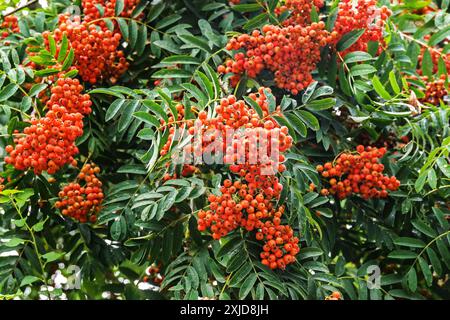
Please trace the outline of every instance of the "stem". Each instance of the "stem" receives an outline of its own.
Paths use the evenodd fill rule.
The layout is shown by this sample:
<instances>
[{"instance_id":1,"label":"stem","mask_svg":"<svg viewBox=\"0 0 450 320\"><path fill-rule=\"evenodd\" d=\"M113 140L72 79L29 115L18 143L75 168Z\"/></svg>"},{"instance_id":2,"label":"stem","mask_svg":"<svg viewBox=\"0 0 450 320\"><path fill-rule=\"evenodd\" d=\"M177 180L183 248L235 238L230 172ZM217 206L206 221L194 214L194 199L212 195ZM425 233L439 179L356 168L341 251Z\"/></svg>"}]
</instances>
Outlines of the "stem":
<instances>
[{"instance_id":1,"label":"stem","mask_svg":"<svg viewBox=\"0 0 450 320\"><path fill-rule=\"evenodd\" d=\"M38 0L33 0L23 5L18 7L11 11L3 15L3 17L6 17L12 15L17 12L34 4L38 2Z\"/></svg>"},{"instance_id":2,"label":"stem","mask_svg":"<svg viewBox=\"0 0 450 320\"><path fill-rule=\"evenodd\" d=\"M439 235L429 242L420 252L417 256L412 264L409 269L408 272L414 267L418 260L425 251L428 248L435 242L439 239L449 234L450 234L450 230Z\"/></svg>"},{"instance_id":3,"label":"stem","mask_svg":"<svg viewBox=\"0 0 450 320\"><path fill-rule=\"evenodd\" d=\"M88 22L88 25L93 24L97 23L95 22L103 21L107 19L115 20L122 19L129 21L134 21L139 24L143 25L149 29L150 29L157 32L162 34L163 35L167 35L166 33L155 28L139 20L133 19L134 18L120 17L102 17Z\"/></svg>"},{"instance_id":4,"label":"stem","mask_svg":"<svg viewBox=\"0 0 450 320\"><path fill-rule=\"evenodd\" d=\"M51 300L51 296L49 291L47 287L47 278L43 261L42 260L37 244L36 238L33 229L28 224L26 220L23 216L19 208L13 198L10 195L11 202L21 219L25 221L25 225L32 239L31 243L32 243L33 247L38 259L42 274L42 278L40 280L44 282L49 300Z\"/></svg>"},{"instance_id":5,"label":"stem","mask_svg":"<svg viewBox=\"0 0 450 320\"><path fill-rule=\"evenodd\" d=\"M429 46L429 45L424 42L402 32L398 30L399 34L408 39L417 43L423 47L427 48L429 50L434 52L438 54L442 57L444 58L447 56L441 52L441 51L434 47Z\"/></svg>"}]
</instances>

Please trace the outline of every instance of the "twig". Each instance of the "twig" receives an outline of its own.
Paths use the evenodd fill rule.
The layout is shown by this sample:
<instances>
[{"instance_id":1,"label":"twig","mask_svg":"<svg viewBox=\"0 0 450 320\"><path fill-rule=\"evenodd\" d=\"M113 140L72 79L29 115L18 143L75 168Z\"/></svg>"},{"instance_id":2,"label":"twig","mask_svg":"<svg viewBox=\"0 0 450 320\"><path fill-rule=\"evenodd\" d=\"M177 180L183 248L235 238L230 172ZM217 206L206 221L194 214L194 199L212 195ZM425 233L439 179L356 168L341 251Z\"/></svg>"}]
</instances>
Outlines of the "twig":
<instances>
[{"instance_id":1,"label":"twig","mask_svg":"<svg viewBox=\"0 0 450 320\"><path fill-rule=\"evenodd\" d=\"M3 15L2 16L2 17L6 17L11 15L17 12L34 4L38 2L38 0L33 0L23 5L18 7L11 11Z\"/></svg>"}]
</instances>

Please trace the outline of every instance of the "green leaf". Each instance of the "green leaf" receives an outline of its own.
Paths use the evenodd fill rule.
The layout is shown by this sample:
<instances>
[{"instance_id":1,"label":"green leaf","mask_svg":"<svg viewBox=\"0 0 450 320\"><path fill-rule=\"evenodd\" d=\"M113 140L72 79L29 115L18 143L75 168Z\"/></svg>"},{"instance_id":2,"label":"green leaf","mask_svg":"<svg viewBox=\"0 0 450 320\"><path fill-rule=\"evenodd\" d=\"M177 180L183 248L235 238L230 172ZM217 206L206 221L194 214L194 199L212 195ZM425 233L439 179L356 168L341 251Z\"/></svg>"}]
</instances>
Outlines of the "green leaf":
<instances>
[{"instance_id":1,"label":"green leaf","mask_svg":"<svg viewBox=\"0 0 450 320\"><path fill-rule=\"evenodd\" d=\"M44 225L47 220L45 220L39 222L34 225L33 225L32 229L37 232L39 232L43 230L44 226Z\"/></svg>"},{"instance_id":2,"label":"green leaf","mask_svg":"<svg viewBox=\"0 0 450 320\"><path fill-rule=\"evenodd\" d=\"M127 102L123 109L124 109L119 120L118 127L119 132L121 132L128 128L128 127L131 123L133 119L133 114L136 110L140 104L140 100L130 100L132 101L127 101Z\"/></svg>"},{"instance_id":3,"label":"green leaf","mask_svg":"<svg viewBox=\"0 0 450 320\"><path fill-rule=\"evenodd\" d=\"M422 67L421 67L423 75L430 77L432 77L433 71L433 63L431 55L428 49L426 49L423 55L422 63Z\"/></svg>"},{"instance_id":4,"label":"green leaf","mask_svg":"<svg viewBox=\"0 0 450 320\"><path fill-rule=\"evenodd\" d=\"M196 58L191 56L185 55L173 55L168 57L167 57L162 60L161 63L166 64L180 64L187 65L185 64L199 65L201 62Z\"/></svg>"},{"instance_id":5,"label":"green leaf","mask_svg":"<svg viewBox=\"0 0 450 320\"><path fill-rule=\"evenodd\" d=\"M310 110L314 111L318 111L325 110L331 108L336 105L336 99L334 98L323 98L325 99L316 100L309 102L305 107Z\"/></svg>"},{"instance_id":6,"label":"green leaf","mask_svg":"<svg viewBox=\"0 0 450 320\"><path fill-rule=\"evenodd\" d=\"M151 6L147 15L147 22L149 23L160 17L160 16L162 12L165 8L166 3L164 2L160 2L156 4Z\"/></svg>"},{"instance_id":7,"label":"green leaf","mask_svg":"<svg viewBox=\"0 0 450 320\"><path fill-rule=\"evenodd\" d=\"M35 76L40 77L46 77L50 75L59 73L60 71L58 69L50 68L46 68L48 69L39 70L35 72Z\"/></svg>"},{"instance_id":8,"label":"green leaf","mask_svg":"<svg viewBox=\"0 0 450 320\"><path fill-rule=\"evenodd\" d=\"M306 126L302 120L296 115L292 113L287 113L286 116L286 118L294 129L295 131L299 133L301 137L306 137L307 135L307 130Z\"/></svg>"},{"instance_id":9,"label":"green leaf","mask_svg":"<svg viewBox=\"0 0 450 320\"><path fill-rule=\"evenodd\" d=\"M319 17L316 6L314 5L312 5L311 13L310 14L311 22L319 22Z\"/></svg>"},{"instance_id":10,"label":"green leaf","mask_svg":"<svg viewBox=\"0 0 450 320\"><path fill-rule=\"evenodd\" d=\"M117 241L121 239L126 233L127 231L127 227L125 219L122 215L117 219L115 220L111 226L110 232L111 234L112 239Z\"/></svg>"},{"instance_id":11,"label":"green leaf","mask_svg":"<svg viewBox=\"0 0 450 320\"><path fill-rule=\"evenodd\" d=\"M413 238L405 237L399 237L395 239L394 242L397 245L404 246L418 248L422 248L426 246L426 245L422 240Z\"/></svg>"},{"instance_id":12,"label":"green leaf","mask_svg":"<svg viewBox=\"0 0 450 320\"><path fill-rule=\"evenodd\" d=\"M431 270L427 262L422 257L418 257L418 261L423 274L425 279L428 286L431 286L432 284L432 275Z\"/></svg>"},{"instance_id":13,"label":"green leaf","mask_svg":"<svg viewBox=\"0 0 450 320\"><path fill-rule=\"evenodd\" d=\"M431 36L428 42L429 46L431 46L433 47L437 45L441 42L448 38L450 35L450 26L448 26L443 29L437 32Z\"/></svg>"},{"instance_id":14,"label":"green leaf","mask_svg":"<svg viewBox=\"0 0 450 320\"><path fill-rule=\"evenodd\" d=\"M423 188L426 182L427 176L427 172L423 172L425 173L420 174L417 180L416 180L414 185L416 192L420 192Z\"/></svg>"},{"instance_id":15,"label":"green leaf","mask_svg":"<svg viewBox=\"0 0 450 320\"><path fill-rule=\"evenodd\" d=\"M398 84L395 73L392 69L389 74L389 80L392 88L395 93L395 94L399 94L401 91L401 89Z\"/></svg>"},{"instance_id":16,"label":"green leaf","mask_svg":"<svg viewBox=\"0 0 450 320\"><path fill-rule=\"evenodd\" d=\"M246 30L252 30L262 26L268 21L268 15L265 13L263 13L249 20L244 24L243 28Z\"/></svg>"},{"instance_id":17,"label":"green leaf","mask_svg":"<svg viewBox=\"0 0 450 320\"><path fill-rule=\"evenodd\" d=\"M47 84L41 83L39 84L34 84L30 90L28 95L31 97L37 96L38 94L46 88L47 88Z\"/></svg>"},{"instance_id":18,"label":"green leaf","mask_svg":"<svg viewBox=\"0 0 450 320\"><path fill-rule=\"evenodd\" d=\"M208 53L211 53L211 49L206 41L201 38L191 35L180 35L180 38L187 43L192 45L195 47L205 51Z\"/></svg>"},{"instance_id":19,"label":"green leaf","mask_svg":"<svg viewBox=\"0 0 450 320\"><path fill-rule=\"evenodd\" d=\"M144 111L138 111L133 114L133 116L143 121L144 122L154 126L157 128L160 126L160 123L155 117L148 113Z\"/></svg>"},{"instance_id":20,"label":"green leaf","mask_svg":"<svg viewBox=\"0 0 450 320\"><path fill-rule=\"evenodd\" d=\"M348 96L352 96L352 88L346 74L343 63L339 68L339 71L338 76L339 84L343 92Z\"/></svg>"},{"instance_id":21,"label":"green leaf","mask_svg":"<svg viewBox=\"0 0 450 320\"><path fill-rule=\"evenodd\" d=\"M263 90L266 97L266 100L268 104L269 113L271 114L275 111L276 107L276 100L274 96L271 92L271 91L266 88L266 89Z\"/></svg>"},{"instance_id":22,"label":"green leaf","mask_svg":"<svg viewBox=\"0 0 450 320\"><path fill-rule=\"evenodd\" d=\"M242 242L240 238L232 238L222 246L219 250L216 255L217 258L220 258L230 253L235 250L239 247L242 246Z\"/></svg>"},{"instance_id":23,"label":"green leaf","mask_svg":"<svg viewBox=\"0 0 450 320\"><path fill-rule=\"evenodd\" d=\"M405 250L395 250L390 253L389 252L388 258L395 259L415 259L417 256L417 254L413 252Z\"/></svg>"},{"instance_id":24,"label":"green leaf","mask_svg":"<svg viewBox=\"0 0 450 320\"><path fill-rule=\"evenodd\" d=\"M187 276L185 280L190 282L191 286L193 289L197 289L199 286L199 277L197 272L194 267L190 266L186 269Z\"/></svg>"},{"instance_id":25,"label":"green leaf","mask_svg":"<svg viewBox=\"0 0 450 320\"><path fill-rule=\"evenodd\" d=\"M127 20L121 19L116 19L118 23L121 34L124 40L128 40L129 36L129 30L128 25L126 21Z\"/></svg>"},{"instance_id":26,"label":"green leaf","mask_svg":"<svg viewBox=\"0 0 450 320\"><path fill-rule=\"evenodd\" d=\"M73 78L78 75L78 71L77 69L73 69L71 70L64 75L65 78Z\"/></svg>"},{"instance_id":27,"label":"green leaf","mask_svg":"<svg viewBox=\"0 0 450 320\"><path fill-rule=\"evenodd\" d=\"M258 103L254 100L246 96L244 98L245 102L251 106L257 113L260 119L262 119L264 117L263 112L261 108Z\"/></svg>"},{"instance_id":28,"label":"green leaf","mask_svg":"<svg viewBox=\"0 0 450 320\"><path fill-rule=\"evenodd\" d=\"M74 50L72 49L71 48L68 54L66 59L64 61L61 70L66 70L72 65L74 58Z\"/></svg>"},{"instance_id":29,"label":"green leaf","mask_svg":"<svg viewBox=\"0 0 450 320\"><path fill-rule=\"evenodd\" d=\"M56 43L54 37L50 34L48 37L49 46L50 52L53 56L55 56L57 48L56 47Z\"/></svg>"},{"instance_id":30,"label":"green leaf","mask_svg":"<svg viewBox=\"0 0 450 320\"><path fill-rule=\"evenodd\" d=\"M152 76L152 78L161 79L166 79L185 78L189 78L193 75L188 71L179 69L165 69L155 72Z\"/></svg>"},{"instance_id":31,"label":"green leaf","mask_svg":"<svg viewBox=\"0 0 450 320\"><path fill-rule=\"evenodd\" d=\"M435 170L432 168L431 167L428 171L427 178L428 183L432 189L436 189L437 185L437 176Z\"/></svg>"},{"instance_id":32,"label":"green leaf","mask_svg":"<svg viewBox=\"0 0 450 320\"><path fill-rule=\"evenodd\" d=\"M370 65L366 64L357 64L359 65L355 65L350 68L350 74L355 77L358 76L362 76L367 75L373 73L377 71L376 68Z\"/></svg>"},{"instance_id":33,"label":"green leaf","mask_svg":"<svg viewBox=\"0 0 450 320\"><path fill-rule=\"evenodd\" d=\"M59 259L63 256L64 256L64 253L53 252L49 252L45 254L42 257L46 262L47 263L55 261Z\"/></svg>"},{"instance_id":34,"label":"green leaf","mask_svg":"<svg viewBox=\"0 0 450 320\"><path fill-rule=\"evenodd\" d=\"M105 121L108 121L115 117L115 116L119 111L125 102L127 100L123 99L116 99L118 100L114 100L108 108L106 112L105 119Z\"/></svg>"},{"instance_id":35,"label":"green leaf","mask_svg":"<svg viewBox=\"0 0 450 320\"><path fill-rule=\"evenodd\" d=\"M182 18L183 17L177 14L173 14L163 18L159 17L161 18L156 25L156 29L162 29L168 26L172 25Z\"/></svg>"},{"instance_id":36,"label":"green leaf","mask_svg":"<svg viewBox=\"0 0 450 320\"><path fill-rule=\"evenodd\" d=\"M7 241L5 245L8 247L14 247L20 244L26 243L25 242L26 240L19 238L14 238L10 239L8 242Z\"/></svg>"},{"instance_id":37,"label":"green leaf","mask_svg":"<svg viewBox=\"0 0 450 320\"><path fill-rule=\"evenodd\" d=\"M26 275L22 280L20 284L20 287L26 286L31 284L37 281L41 281L40 280L38 277L30 275Z\"/></svg>"},{"instance_id":38,"label":"green leaf","mask_svg":"<svg viewBox=\"0 0 450 320\"><path fill-rule=\"evenodd\" d=\"M411 267L409 272L407 274L407 281L409 289L413 292L415 292L417 289L417 275L414 267Z\"/></svg>"},{"instance_id":39,"label":"green leaf","mask_svg":"<svg viewBox=\"0 0 450 320\"><path fill-rule=\"evenodd\" d=\"M64 61L67 54L68 46L69 45L68 40L66 34L64 34L61 42L60 49L59 53L58 54L57 61L60 63Z\"/></svg>"},{"instance_id":40,"label":"green leaf","mask_svg":"<svg viewBox=\"0 0 450 320\"><path fill-rule=\"evenodd\" d=\"M302 248L298 256L298 260L302 260L314 257L320 256L324 253L323 252L320 248L310 247L305 247L307 248Z\"/></svg>"},{"instance_id":41,"label":"green leaf","mask_svg":"<svg viewBox=\"0 0 450 320\"><path fill-rule=\"evenodd\" d=\"M257 277L255 273L251 273L245 280L242 284L239 291L239 299L242 300L247 296L256 283Z\"/></svg>"},{"instance_id":42,"label":"green leaf","mask_svg":"<svg viewBox=\"0 0 450 320\"><path fill-rule=\"evenodd\" d=\"M236 287L240 286L243 279L252 271L252 267L251 263L245 263L245 261L241 268L235 272L231 278L229 282L229 286L232 287Z\"/></svg>"},{"instance_id":43,"label":"green leaf","mask_svg":"<svg viewBox=\"0 0 450 320\"><path fill-rule=\"evenodd\" d=\"M318 82L317 81L313 81L306 89L303 95L302 96L302 103L305 104L308 102L315 90L318 84Z\"/></svg>"},{"instance_id":44,"label":"green leaf","mask_svg":"<svg viewBox=\"0 0 450 320\"><path fill-rule=\"evenodd\" d=\"M436 231L422 221L415 219L417 220L412 220L411 222L416 229L422 233L432 238L438 237Z\"/></svg>"},{"instance_id":45,"label":"green leaf","mask_svg":"<svg viewBox=\"0 0 450 320\"><path fill-rule=\"evenodd\" d=\"M392 96L386 90L378 77L379 76L374 75L372 79L372 82L374 86L375 91L384 99L387 100L391 100L392 98Z\"/></svg>"},{"instance_id":46,"label":"green leaf","mask_svg":"<svg viewBox=\"0 0 450 320\"><path fill-rule=\"evenodd\" d=\"M337 50L341 52L347 49L351 46L364 34L365 30L366 29L356 29L349 32L342 36L337 45Z\"/></svg>"},{"instance_id":47,"label":"green leaf","mask_svg":"<svg viewBox=\"0 0 450 320\"><path fill-rule=\"evenodd\" d=\"M308 127L315 131L319 130L320 128L319 122L317 118L311 113L307 111L303 110L298 110L300 111L296 111L295 113Z\"/></svg>"},{"instance_id":48,"label":"green leaf","mask_svg":"<svg viewBox=\"0 0 450 320\"><path fill-rule=\"evenodd\" d=\"M137 41L135 48L137 57L138 56L140 56L144 53L147 41L147 28L144 24L139 27Z\"/></svg>"},{"instance_id":49,"label":"green leaf","mask_svg":"<svg viewBox=\"0 0 450 320\"><path fill-rule=\"evenodd\" d=\"M115 7L115 16L120 16L123 11L125 6L124 1L125 0L116 0Z\"/></svg>"},{"instance_id":50,"label":"green leaf","mask_svg":"<svg viewBox=\"0 0 450 320\"><path fill-rule=\"evenodd\" d=\"M429 246L426 250L430 261L432 266L433 266L434 270L439 277L442 276L442 271L443 273L442 266L442 265L439 258L434 250L430 247Z\"/></svg>"},{"instance_id":51,"label":"green leaf","mask_svg":"<svg viewBox=\"0 0 450 320\"><path fill-rule=\"evenodd\" d=\"M373 59L373 58L369 53L361 51L353 51L355 52L351 52L345 55L344 59L345 63L349 64L351 63L358 62L369 61Z\"/></svg>"},{"instance_id":52,"label":"green leaf","mask_svg":"<svg viewBox=\"0 0 450 320\"><path fill-rule=\"evenodd\" d=\"M19 86L13 83L11 83L6 86L0 91L0 102L4 101L8 99L16 93L19 88Z\"/></svg>"},{"instance_id":53,"label":"green leaf","mask_svg":"<svg viewBox=\"0 0 450 320\"><path fill-rule=\"evenodd\" d=\"M126 48L131 52L134 50L136 43L138 39L138 35L139 27L136 21L134 20L133 19L130 23L129 34L129 40L128 38L129 47Z\"/></svg>"}]
</instances>

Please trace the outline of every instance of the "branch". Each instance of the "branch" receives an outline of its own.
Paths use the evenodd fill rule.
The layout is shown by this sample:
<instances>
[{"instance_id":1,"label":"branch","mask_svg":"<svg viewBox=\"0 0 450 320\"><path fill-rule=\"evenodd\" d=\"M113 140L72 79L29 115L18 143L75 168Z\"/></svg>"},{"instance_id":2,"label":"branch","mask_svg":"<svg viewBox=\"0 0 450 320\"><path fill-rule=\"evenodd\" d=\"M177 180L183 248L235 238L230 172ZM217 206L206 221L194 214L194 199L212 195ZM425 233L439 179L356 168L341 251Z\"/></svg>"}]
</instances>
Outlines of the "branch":
<instances>
[{"instance_id":1,"label":"branch","mask_svg":"<svg viewBox=\"0 0 450 320\"><path fill-rule=\"evenodd\" d=\"M11 11L1 16L4 17L2 18L12 15L17 12L34 4L38 2L38 0L31 0L31 1L23 5L18 7Z\"/></svg>"}]
</instances>

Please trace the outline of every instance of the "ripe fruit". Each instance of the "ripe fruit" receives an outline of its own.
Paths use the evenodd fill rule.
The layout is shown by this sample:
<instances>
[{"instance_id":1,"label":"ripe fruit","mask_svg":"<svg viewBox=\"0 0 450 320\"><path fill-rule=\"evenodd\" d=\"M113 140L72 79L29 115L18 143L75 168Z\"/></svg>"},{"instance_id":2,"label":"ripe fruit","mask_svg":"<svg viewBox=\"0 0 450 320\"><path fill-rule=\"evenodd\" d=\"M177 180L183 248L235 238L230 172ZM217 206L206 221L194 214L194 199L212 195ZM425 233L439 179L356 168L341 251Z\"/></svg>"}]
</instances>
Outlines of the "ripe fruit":
<instances>
[{"instance_id":1,"label":"ripe fruit","mask_svg":"<svg viewBox=\"0 0 450 320\"><path fill-rule=\"evenodd\" d=\"M383 38L382 31L386 20L391 15L391 11L385 6L378 8L376 0L359 0L355 1L351 0L343 0L339 2L338 9L338 13L333 32L338 35L335 39L336 43L347 33L357 29L365 29L364 33L361 36L356 42L342 53L343 56L350 52L359 51L363 51L367 52L369 41L382 42ZM381 53L382 48L380 45L378 49L378 54Z\"/></svg>"},{"instance_id":2,"label":"ripe fruit","mask_svg":"<svg viewBox=\"0 0 450 320\"><path fill-rule=\"evenodd\" d=\"M304 26L297 24L282 27L273 25L267 25L262 28L262 33L255 29L251 35L243 34L231 39L226 46L227 50L240 51L234 54L234 59L227 60L225 64L217 69L221 73L232 73L233 75L230 79L232 85L235 87L244 73L253 79L265 69L274 73L274 79L278 87L290 91L295 94L304 89L313 81L311 73L320 59L320 48L325 46L334 40L334 36L325 30L325 24L321 22L315 22L310 25Z\"/></svg>"},{"instance_id":3,"label":"ripe fruit","mask_svg":"<svg viewBox=\"0 0 450 320\"><path fill-rule=\"evenodd\" d=\"M98 29L95 24L90 24L85 21L82 21L80 17L76 16L71 20L69 15L59 15L59 27L53 31L52 35L58 44L58 52L62 43L63 35L65 34L70 44L70 48L74 49L75 58L74 65L79 72L82 80L94 84L107 78L110 82L115 83L118 77L126 71L129 65L124 56L123 51L117 49L120 44L121 36L120 32L113 32L108 29ZM46 46L49 47L49 42L48 38L51 32L44 32L43 35Z\"/></svg>"},{"instance_id":4,"label":"ripe fruit","mask_svg":"<svg viewBox=\"0 0 450 320\"><path fill-rule=\"evenodd\" d=\"M18 19L15 15L10 15L5 17L3 21L0 25L0 29L5 29L1 34L1 38L5 38L9 36L10 34L19 33L20 29L18 23Z\"/></svg>"},{"instance_id":5,"label":"ripe fruit","mask_svg":"<svg viewBox=\"0 0 450 320\"><path fill-rule=\"evenodd\" d=\"M290 13L289 17L283 21L283 25L286 26L292 25L293 26L298 25L303 26L307 25L311 23L311 12L314 5L316 12L319 12L320 8L322 8L324 4L324 0L285 0L280 7L276 8L275 11L276 15L279 16L283 14L284 12L289 11Z\"/></svg>"},{"instance_id":6,"label":"ripe fruit","mask_svg":"<svg viewBox=\"0 0 450 320\"><path fill-rule=\"evenodd\" d=\"M50 90L52 94L46 104L47 109L47 113L44 117L37 119L34 118L30 120L30 126L24 129L23 134L16 132L14 134L14 140L15 146L8 145L5 149L9 156L5 157L5 162L14 165L15 169L22 170L33 169L36 174L46 171L50 174L56 173L61 167L74 161L73 156L78 153L78 149L75 144L75 140L83 134L83 114L87 114L91 112L91 101L89 95L81 94L83 88L76 79L65 78L63 73L59 73L54 85Z\"/></svg>"},{"instance_id":7,"label":"ripe fruit","mask_svg":"<svg viewBox=\"0 0 450 320\"><path fill-rule=\"evenodd\" d=\"M100 168L94 165L86 164L81 170L77 177L77 181L71 183L65 186L59 193L59 201L57 201L55 205L61 212L65 216L70 217L82 223L89 222L97 222L96 214L101 210L101 206L104 197L102 189L102 184L96 175L100 173ZM79 184L84 181L83 185Z\"/></svg>"},{"instance_id":8,"label":"ripe fruit","mask_svg":"<svg viewBox=\"0 0 450 320\"><path fill-rule=\"evenodd\" d=\"M427 103L431 104L435 106L439 106L441 100L443 102L444 97L448 95L448 84L446 84L446 75L442 75L437 79L429 81L428 76L423 76L422 79L426 84L426 88L424 92L425 96L418 100L422 103Z\"/></svg>"},{"instance_id":9,"label":"ripe fruit","mask_svg":"<svg viewBox=\"0 0 450 320\"><path fill-rule=\"evenodd\" d=\"M388 195L388 191L396 191L401 183L394 177L389 177L382 174L385 166L377 161L386 153L386 148L365 147L359 144L356 153L342 153L333 163L326 163L323 170L318 170L321 175L328 180L329 188L324 188L320 191L321 195L326 196L330 194L335 195L341 200L354 194L360 194L364 199L375 198L386 198ZM323 169L319 165L317 169Z\"/></svg>"}]
</instances>

